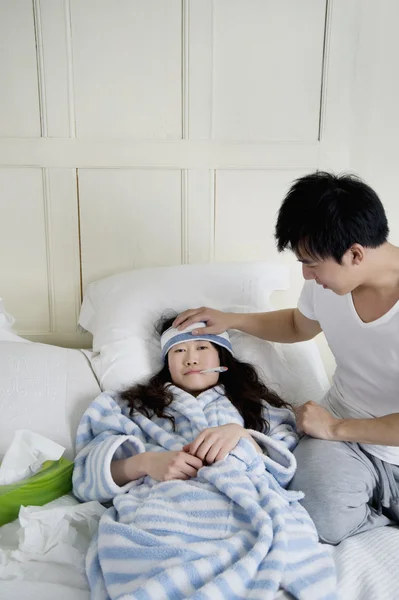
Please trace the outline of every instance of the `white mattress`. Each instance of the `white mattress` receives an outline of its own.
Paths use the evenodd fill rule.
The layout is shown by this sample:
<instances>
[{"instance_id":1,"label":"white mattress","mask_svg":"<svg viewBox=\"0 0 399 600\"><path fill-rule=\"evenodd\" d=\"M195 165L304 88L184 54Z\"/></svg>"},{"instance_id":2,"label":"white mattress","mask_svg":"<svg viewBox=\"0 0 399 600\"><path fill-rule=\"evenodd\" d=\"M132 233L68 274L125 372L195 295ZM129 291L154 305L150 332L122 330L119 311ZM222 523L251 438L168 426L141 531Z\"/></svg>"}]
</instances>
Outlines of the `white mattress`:
<instances>
[{"instance_id":1,"label":"white mattress","mask_svg":"<svg viewBox=\"0 0 399 600\"><path fill-rule=\"evenodd\" d=\"M96 502L80 505L72 496L66 496L40 509L35 507L35 514L25 514L21 524L17 521L0 528L0 599L12 600L23 598L34 600L89 600L89 591L84 573L84 556L100 515L104 509ZM399 583L399 570L396 563L399 553L399 528L385 527L356 536L331 549L337 565L340 596L343 600L393 600L398 597ZM289 599L284 593L279 593L278 600ZM71 521L71 510L77 512ZM41 518L37 519L38 511L42 513Z\"/></svg>"}]
</instances>

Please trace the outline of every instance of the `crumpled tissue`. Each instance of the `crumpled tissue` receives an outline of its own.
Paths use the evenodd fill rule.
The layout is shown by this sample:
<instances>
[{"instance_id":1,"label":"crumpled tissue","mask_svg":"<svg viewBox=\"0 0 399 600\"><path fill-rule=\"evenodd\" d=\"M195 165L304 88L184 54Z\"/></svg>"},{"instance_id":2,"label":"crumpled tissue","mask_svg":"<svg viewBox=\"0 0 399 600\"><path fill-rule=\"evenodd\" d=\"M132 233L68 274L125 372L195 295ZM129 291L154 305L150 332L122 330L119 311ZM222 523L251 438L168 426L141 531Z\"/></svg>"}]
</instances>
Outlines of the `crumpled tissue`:
<instances>
[{"instance_id":1,"label":"crumpled tissue","mask_svg":"<svg viewBox=\"0 0 399 600\"><path fill-rule=\"evenodd\" d=\"M97 531L100 518L106 509L96 501L80 504L71 496L64 496L43 507L22 507L19 516L19 520L4 526L0 530L0 597L21 597L18 582L27 584L27 591L30 586L47 585L53 594L51 597L88 598L88 587L85 571L85 558L90 542ZM34 597L33 592L28 598ZM79 591L85 593L80 596ZM43 598L38 593L37 597Z\"/></svg>"},{"instance_id":2,"label":"crumpled tissue","mask_svg":"<svg viewBox=\"0 0 399 600\"><path fill-rule=\"evenodd\" d=\"M0 485L8 485L30 477L39 471L45 461L56 461L60 459L65 450L62 446L32 431L20 429L16 431L13 440L2 461L0 467Z\"/></svg>"}]
</instances>

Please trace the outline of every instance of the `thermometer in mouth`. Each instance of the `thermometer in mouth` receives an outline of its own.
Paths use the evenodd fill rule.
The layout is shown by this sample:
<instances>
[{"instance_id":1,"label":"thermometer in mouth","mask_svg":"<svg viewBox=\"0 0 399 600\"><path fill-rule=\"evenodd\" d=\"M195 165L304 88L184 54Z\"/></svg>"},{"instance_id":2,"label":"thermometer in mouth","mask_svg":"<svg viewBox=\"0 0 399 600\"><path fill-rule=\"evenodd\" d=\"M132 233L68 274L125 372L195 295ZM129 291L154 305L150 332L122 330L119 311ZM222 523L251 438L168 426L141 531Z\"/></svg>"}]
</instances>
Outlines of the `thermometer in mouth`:
<instances>
[{"instance_id":1,"label":"thermometer in mouth","mask_svg":"<svg viewBox=\"0 0 399 600\"><path fill-rule=\"evenodd\" d=\"M222 366L219 367L211 368L204 370L200 371L201 374L216 372L222 373L228 370L228 367Z\"/></svg>"}]
</instances>

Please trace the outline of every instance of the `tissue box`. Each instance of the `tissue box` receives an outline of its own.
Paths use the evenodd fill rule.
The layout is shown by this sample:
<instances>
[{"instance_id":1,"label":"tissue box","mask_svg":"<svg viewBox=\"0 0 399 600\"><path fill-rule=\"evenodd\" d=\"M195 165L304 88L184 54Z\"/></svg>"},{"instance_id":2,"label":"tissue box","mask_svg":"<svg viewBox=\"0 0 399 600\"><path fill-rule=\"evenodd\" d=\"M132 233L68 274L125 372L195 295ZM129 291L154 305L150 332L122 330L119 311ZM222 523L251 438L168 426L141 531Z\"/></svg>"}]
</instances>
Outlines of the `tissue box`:
<instances>
[{"instance_id":1,"label":"tissue box","mask_svg":"<svg viewBox=\"0 0 399 600\"><path fill-rule=\"evenodd\" d=\"M27 506L32 505L41 506L61 496L69 493L72 489L72 482L73 462L61 457L58 461L46 461L38 473L27 479L12 484L0 486L0 526L12 521L17 518L21 505Z\"/></svg>"}]
</instances>

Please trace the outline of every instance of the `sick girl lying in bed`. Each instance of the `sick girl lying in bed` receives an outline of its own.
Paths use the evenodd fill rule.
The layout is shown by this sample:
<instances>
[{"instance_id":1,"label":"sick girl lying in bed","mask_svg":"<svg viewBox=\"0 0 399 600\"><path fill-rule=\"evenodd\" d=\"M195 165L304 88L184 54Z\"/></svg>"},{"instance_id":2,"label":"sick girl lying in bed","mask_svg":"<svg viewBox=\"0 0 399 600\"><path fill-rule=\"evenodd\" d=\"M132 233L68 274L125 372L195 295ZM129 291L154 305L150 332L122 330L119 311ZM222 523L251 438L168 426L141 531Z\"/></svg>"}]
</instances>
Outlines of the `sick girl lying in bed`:
<instances>
[{"instance_id":1,"label":"sick girl lying in bed","mask_svg":"<svg viewBox=\"0 0 399 600\"><path fill-rule=\"evenodd\" d=\"M305 509L298 503L303 494L285 489L295 472L296 464L292 451L297 443L294 416L288 405L262 383L253 367L236 359L228 334L193 336L192 330L204 327L204 323L197 323L182 331L172 328L173 317L163 325L160 347L165 366L145 384L138 384L120 393L102 393L90 406L82 418L77 435L77 454L73 478L75 495L82 501L112 502L112 506L103 515L87 556L86 569L93 600L137 598L147 600L274 598L280 589L299 599L336 599L336 583L333 559L319 542L316 530Z\"/></svg>"}]
</instances>

